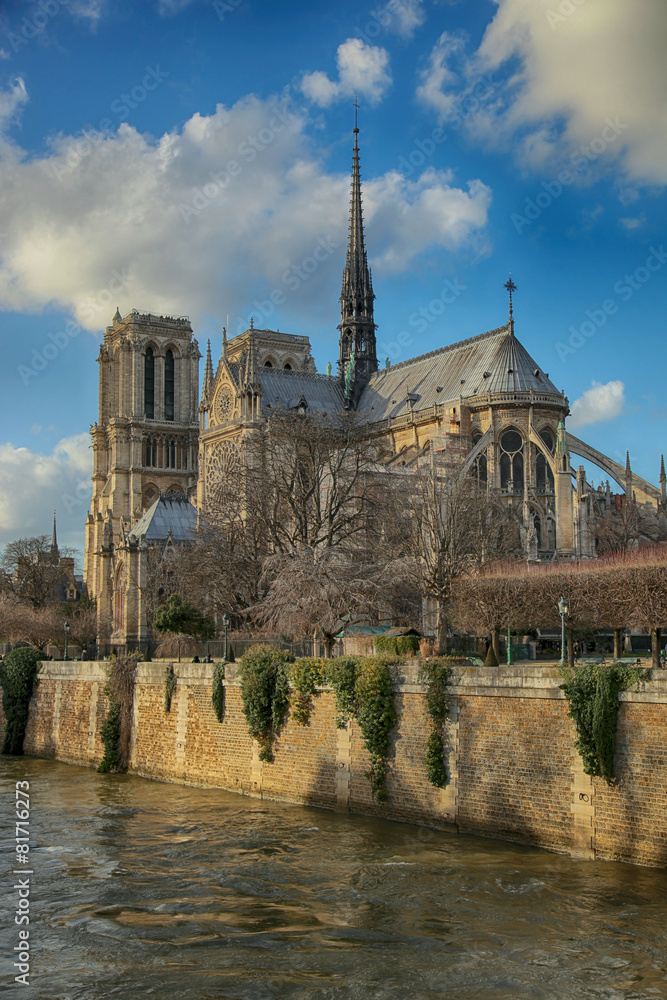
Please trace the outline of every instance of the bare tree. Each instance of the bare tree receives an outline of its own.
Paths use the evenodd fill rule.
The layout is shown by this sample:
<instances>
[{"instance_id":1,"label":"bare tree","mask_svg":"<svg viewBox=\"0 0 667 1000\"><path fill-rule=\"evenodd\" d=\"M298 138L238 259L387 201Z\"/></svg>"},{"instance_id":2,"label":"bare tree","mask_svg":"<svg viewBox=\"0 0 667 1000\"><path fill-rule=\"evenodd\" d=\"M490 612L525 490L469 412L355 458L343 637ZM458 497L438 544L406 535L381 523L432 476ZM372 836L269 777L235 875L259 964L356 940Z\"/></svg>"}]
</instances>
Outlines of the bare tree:
<instances>
[{"instance_id":1,"label":"bare tree","mask_svg":"<svg viewBox=\"0 0 667 1000\"><path fill-rule=\"evenodd\" d=\"M248 440L244 492L245 516L259 528L263 542L274 553L294 553L304 546L312 550L346 544L367 531L367 518L374 506L376 493L374 482L375 460L357 416L347 412L330 416L278 410L270 417L265 431Z\"/></svg>"},{"instance_id":2,"label":"bare tree","mask_svg":"<svg viewBox=\"0 0 667 1000\"><path fill-rule=\"evenodd\" d=\"M596 538L597 550L600 555L622 553L646 545L653 545L667 537L665 522L656 511L624 496L618 496L610 509L598 501L593 519L593 530Z\"/></svg>"},{"instance_id":3,"label":"bare tree","mask_svg":"<svg viewBox=\"0 0 667 1000\"><path fill-rule=\"evenodd\" d=\"M378 558L378 554L359 547L348 548L340 546L318 549L303 549L295 556L280 554L266 560L263 582L268 591L266 597L248 611L253 620L262 627L292 635L311 636L317 633L323 637L327 656L331 655L336 635L346 626L362 623L376 623L383 618L415 625L419 614L419 598L414 588L414 574L410 572L404 560Z\"/></svg>"},{"instance_id":4,"label":"bare tree","mask_svg":"<svg viewBox=\"0 0 667 1000\"><path fill-rule=\"evenodd\" d=\"M420 592L435 602L437 644L439 649L446 650L448 612L455 593L456 581L471 575L485 563L516 551L519 543L518 522L515 512L497 496L472 478L449 470L447 475L432 465L405 479L402 495L412 514L409 547L417 572Z\"/></svg>"},{"instance_id":5,"label":"bare tree","mask_svg":"<svg viewBox=\"0 0 667 1000\"><path fill-rule=\"evenodd\" d=\"M7 543L2 558L3 580L4 588L9 589L20 599L29 601L34 607L42 607L47 604L62 599L58 589L67 578L65 570L51 551L51 543L46 535L24 538ZM59 549L59 558L72 559L73 550Z\"/></svg>"}]
</instances>

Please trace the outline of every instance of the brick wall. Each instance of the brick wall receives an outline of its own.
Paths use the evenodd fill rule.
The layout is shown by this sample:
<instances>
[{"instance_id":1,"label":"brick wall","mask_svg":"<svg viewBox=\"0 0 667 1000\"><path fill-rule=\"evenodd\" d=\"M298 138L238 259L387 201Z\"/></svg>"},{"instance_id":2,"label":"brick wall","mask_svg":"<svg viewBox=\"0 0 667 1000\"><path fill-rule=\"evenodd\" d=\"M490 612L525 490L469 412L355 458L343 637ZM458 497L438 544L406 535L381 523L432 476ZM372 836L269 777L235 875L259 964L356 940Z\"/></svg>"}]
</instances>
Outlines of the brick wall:
<instances>
[{"instance_id":1,"label":"brick wall","mask_svg":"<svg viewBox=\"0 0 667 1000\"><path fill-rule=\"evenodd\" d=\"M460 668L452 693L445 738L450 779L446 789L434 789L426 779L424 760L430 725L415 665L400 667L395 676L395 701L399 722L393 735L387 785L388 803L382 808L373 801L365 774L370 763L357 726L351 722L345 730L335 729L333 693L326 690L315 696L308 726L301 727L290 716L275 742L275 763L260 763L257 748L249 738L234 668L229 666L225 687L225 715L219 724L211 704L212 665L173 663L178 680L169 714L164 708L166 663L138 664L133 713L131 771L150 778L220 787L250 795L307 804L526 843L585 857L609 858L659 866L667 865L667 677L645 683L644 690L623 693L619 716L615 786L585 775L574 747L575 733L554 667ZM28 754L96 766L104 755L99 735L108 707L103 691L105 676L103 663L45 663L32 701L24 751Z\"/></svg>"}]
</instances>

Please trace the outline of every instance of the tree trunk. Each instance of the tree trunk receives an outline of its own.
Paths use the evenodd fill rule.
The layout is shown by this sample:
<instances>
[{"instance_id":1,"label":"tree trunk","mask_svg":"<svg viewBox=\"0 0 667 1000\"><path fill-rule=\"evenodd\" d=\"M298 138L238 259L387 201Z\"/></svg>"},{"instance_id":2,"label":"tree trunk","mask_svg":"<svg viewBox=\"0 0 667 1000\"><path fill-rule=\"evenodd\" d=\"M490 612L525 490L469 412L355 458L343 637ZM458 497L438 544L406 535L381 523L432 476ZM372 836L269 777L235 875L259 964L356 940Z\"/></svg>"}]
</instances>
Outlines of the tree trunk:
<instances>
[{"instance_id":1,"label":"tree trunk","mask_svg":"<svg viewBox=\"0 0 667 1000\"><path fill-rule=\"evenodd\" d=\"M333 648L335 644L335 636L331 635L327 635L325 632L324 636L325 656L327 659L332 657Z\"/></svg>"},{"instance_id":2,"label":"tree trunk","mask_svg":"<svg viewBox=\"0 0 667 1000\"><path fill-rule=\"evenodd\" d=\"M614 659L619 659L622 657L623 649L623 630L619 628L613 628L613 655Z\"/></svg>"},{"instance_id":3,"label":"tree trunk","mask_svg":"<svg viewBox=\"0 0 667 1000\"><path fill-rule=\"evenodd\" d=\"M491 639L493 648L497 659L499 660L500 650L500 631L499 627L493 627L491 634Z\"/></svg>"},{"instance_id":4,"label":"tree trunk","mask_svg":"<svg viewBox=\"0 0 667 1000\"><path fill-rule=\"evenodd\" d=\"M574 668L574 645L572 631L571 629L567 629L566 633L567 651L568 664L571 670Z\"/></svg>"},{"instance_id":5,"label":"tree trunk","mask_svg":"<svg viewBox=\"0 0 667 1000\"><path fill-rule=\"evenodd\" d=\"M436 637L437 653L443 655L447 654L447 620L445 606L440 600L438 603Z\"/></svg>"},{"instance_id":6,"label":"tree trunk","mask_svg":"<svg viewBox=\"0 0 667 1000\"><path fill-rule=\"evenodd\" d=\"M651 630L652 656L652 668L657 670L660 666L661 628L656 628Z\"/></svg>"}]
</instances>

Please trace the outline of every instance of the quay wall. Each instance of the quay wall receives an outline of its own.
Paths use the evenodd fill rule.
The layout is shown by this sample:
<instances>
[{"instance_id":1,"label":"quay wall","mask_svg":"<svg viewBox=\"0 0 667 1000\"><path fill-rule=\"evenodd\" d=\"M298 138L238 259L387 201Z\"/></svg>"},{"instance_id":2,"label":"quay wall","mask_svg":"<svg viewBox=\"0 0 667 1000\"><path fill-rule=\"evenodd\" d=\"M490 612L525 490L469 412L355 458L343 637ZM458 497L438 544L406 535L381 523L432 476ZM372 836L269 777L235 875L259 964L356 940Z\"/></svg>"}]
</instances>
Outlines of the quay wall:
<instances>
[{"instance_id":1,"label":"quay wall","mask_svg":"<svg viewBox=\"0 0 667 1000\"><path fill-rule=\"evenodd\" d=\"M308 725L299 727L290 716L275 742L275 763L262 763L243 716L240 688L233 665L227 665L224 719L218 723L211 704L213 665L173 662L177 680L169 714L165 710L166 661L137 664L129 772L152 779L218 787L252 796L299 803L534 845L582 857L619 860L653 866L667 867L667 675L662 674L621 695L613 786L585 775L574 743L576 734L555 666L456 667L445 734L449 782L444 790L429 785L423 763L430 726L416 664L394 667L394 687L398 724L393 735L386 787L389 801L382 807L373 802L366 773L370 762L356 723L336 729L333 691L325 689L314 697ZM100 734L107 710L105 663L44 662L32 699L24 750L29 755L96 767L104 755Z\"/></svg>"}]
</instances>

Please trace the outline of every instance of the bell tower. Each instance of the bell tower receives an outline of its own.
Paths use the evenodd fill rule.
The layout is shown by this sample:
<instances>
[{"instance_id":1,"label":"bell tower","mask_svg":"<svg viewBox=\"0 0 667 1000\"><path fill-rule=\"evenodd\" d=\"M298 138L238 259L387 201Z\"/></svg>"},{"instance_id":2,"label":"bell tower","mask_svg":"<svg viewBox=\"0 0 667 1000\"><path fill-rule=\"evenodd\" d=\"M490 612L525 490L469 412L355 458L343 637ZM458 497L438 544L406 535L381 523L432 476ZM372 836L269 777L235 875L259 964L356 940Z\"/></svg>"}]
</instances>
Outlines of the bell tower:
<instances>
[{"instance_id":1,"label":"bell tower","mask_svg":"<svg viewBox=\"0 0 667 1000\"><path fill-rule=\"evenodd\" d=\"M133 311L123 318L117 309L111 326L107 327L99 355L99 421L91 427L93 455L93 494L85 532L84 576L89 596L96 598L103 590L102 550L119 544L133 523L165 492L173 489L188 497L196 489L199 415L199 350L188 319L143 314Z\"/></svg>"},{"instance_id":2,"label":"bell tower","mask_svg":"<svg viewBox=\"0 0 667 1000\"><path fill-rule=\"evenodd\" d=\"M362 390L378 367L376 348L376 339L373 312L374 295L371 274L368 266L364 240L358 139L357 114L358 106L355 99L355 117L349 239L346 262L344 267L340 300L341 308L338 373L344 387L345 402L347 407L354 407Z\"/></svg>"}]
</instances>

